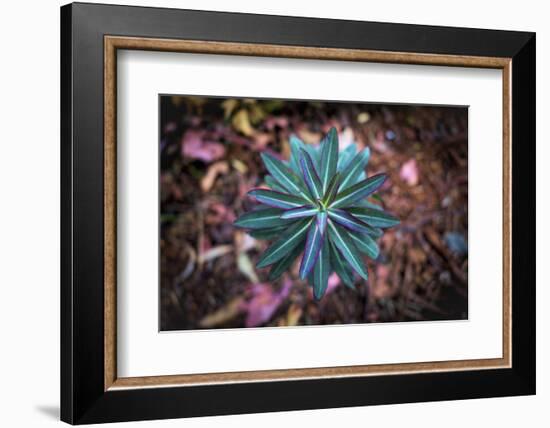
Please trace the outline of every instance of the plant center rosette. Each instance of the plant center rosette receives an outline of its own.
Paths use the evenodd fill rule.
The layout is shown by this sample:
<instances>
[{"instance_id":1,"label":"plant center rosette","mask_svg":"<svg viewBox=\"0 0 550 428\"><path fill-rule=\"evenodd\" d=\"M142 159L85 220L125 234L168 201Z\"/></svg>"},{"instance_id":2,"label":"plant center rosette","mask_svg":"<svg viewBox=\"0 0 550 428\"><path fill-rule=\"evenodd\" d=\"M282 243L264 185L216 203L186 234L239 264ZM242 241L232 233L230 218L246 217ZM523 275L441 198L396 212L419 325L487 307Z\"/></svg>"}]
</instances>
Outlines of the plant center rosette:
<instances>
[{"instance_id":1,"label":"plant center rosette","mask_svg":"<svg viewBox=\"0 0 550 428\"><path fill-rule=\"evenodd\" d=\"M367 178L366 170L370 154L368 147L358 153L356 144L351 144L339 153L338 136L336 130L332 128L317 147L305 144L295 136L290 138L291 156L287 163L267 154L262 154L262 159L269 174L265 178L268 189L260 188L251 190L248 194L261 204L254 209L241 215L235 222L236 226L247 230L253 238L273 241L256 263L258 268L270 267L269 280L274 281L292 266L293 262L301 255L299 275L311 285L315 299L321 299L326 291L330 274L334 271L348 287L355 289L355 273L366 280L369 275L362 255L376 259L380 251L375 240L383 234L382 229L397 225L399 220L382 210L380 206L367 199L383 185L387 177L384 173Z\"/></svg>"}]
</instances>

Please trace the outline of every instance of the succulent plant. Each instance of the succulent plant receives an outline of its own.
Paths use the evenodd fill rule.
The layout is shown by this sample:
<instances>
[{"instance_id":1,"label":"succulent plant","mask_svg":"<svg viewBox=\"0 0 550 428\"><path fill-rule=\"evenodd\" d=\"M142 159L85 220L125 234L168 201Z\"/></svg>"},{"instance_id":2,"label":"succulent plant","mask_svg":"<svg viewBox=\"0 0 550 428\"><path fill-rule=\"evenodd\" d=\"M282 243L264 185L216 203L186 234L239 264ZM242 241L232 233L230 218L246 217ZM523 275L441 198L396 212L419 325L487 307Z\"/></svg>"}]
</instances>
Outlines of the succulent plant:
<instances>
[{"instance_id":1,"label":"succulent plant","mask_svg":"<svg viewBox=\"0 0 550 428\"><path fill-rule=\"evenodd\" d=\"M255 238L273 241L256 263L258 268L270 267L269 280L273 281L292 266L293 262L303 253L299 270L300 278L309 280L315 299L321 299L327 288L329 275L334 271L348 287L354 288L354 272L364 279L369 278L362 254L374 259L378 257L379 249L375 240L383 234L382 229L398 224L399 220L383 211L381 207L366 199L380 188L386 179L386 174L380 174L367 178L365 171L370 155L368 147L358 153L356 144L352 144L339 153L338 136L333 127L317 146L305 144L294 135L290 140L291 154L289 162L284 162L264 152L261 156L269 175L264 178L268 188L256 188L247 193L261 204L235 220L235 226L246 229Z\"/></svg>"}]
</instances>

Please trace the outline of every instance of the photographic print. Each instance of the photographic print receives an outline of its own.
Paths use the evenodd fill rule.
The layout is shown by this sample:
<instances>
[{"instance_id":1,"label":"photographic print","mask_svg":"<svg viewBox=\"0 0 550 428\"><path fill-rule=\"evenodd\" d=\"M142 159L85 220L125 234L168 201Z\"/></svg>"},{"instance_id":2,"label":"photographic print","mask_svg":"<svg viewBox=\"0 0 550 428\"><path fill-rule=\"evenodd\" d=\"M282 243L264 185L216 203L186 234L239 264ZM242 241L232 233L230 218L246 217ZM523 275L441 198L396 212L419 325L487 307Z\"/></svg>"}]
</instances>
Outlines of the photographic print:
<instances>
[{"instance_id":1,"label":"photographic print","mask_svg":"<svg viewBox=\"0 0 550 428\"><path fill-rule=\"evenodd\" d=\"M160 329L164 331L225 328L303 326L415 321L459 320L468 318L468 108L463 106L438 106L309 100L265 99L168 94L159 96L160 110L160 178Z\"/></svg>"},{"instance_id":2,"label":"photographic print","mask_svg":"<svg viewBox=\"0 0 550 428\"><path fill-rule=\"evenodd\" d=\"M536 35L528 32L433 26L77 3L61 7L60 316L60 419L68 423L83 424L419 402L533 395L536 391L535 167Z\"/></svg>"}]
</instances>

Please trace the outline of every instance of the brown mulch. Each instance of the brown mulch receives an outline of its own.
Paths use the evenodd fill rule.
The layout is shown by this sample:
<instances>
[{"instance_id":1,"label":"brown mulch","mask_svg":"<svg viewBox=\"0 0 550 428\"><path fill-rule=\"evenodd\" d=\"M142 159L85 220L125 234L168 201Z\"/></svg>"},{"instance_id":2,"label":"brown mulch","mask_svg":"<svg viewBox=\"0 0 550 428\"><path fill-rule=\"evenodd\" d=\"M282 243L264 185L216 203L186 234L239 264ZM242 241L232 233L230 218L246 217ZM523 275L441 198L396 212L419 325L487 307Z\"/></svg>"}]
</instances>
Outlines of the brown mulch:
<instances>
[{"instance_id":1,"label":"brown mulch","mask_svg":"<svg viewBox=\"0 0 550 428\"><path fill-rule=\"evenodd\" d=\"M468 179L467 110L462 108L388 106L375 104L286 102L277 104L236 102L232 109L220 99L190 99L182 97L163 97L161 103L161 330L243 327L251 311L273 303L275 307L262 325L272 326L458 319L467 318L468 241ZM259 156L262 150L288 157L288 137L295 132L307 143L317 142L331 126L336 126L342 139L354 140L360 147L371 147L368 175L386 171L390 178L380 193L384 208L402 220L400 225L387 231L379 241L381 253L377 261L368 260L369 281L358 280L356 291L337 283L319 303L313 300L309 287L297 278L297 265L291 274L270 285L267 280L268 269L254 269L255 262L268 243L254 240L232 226L233 220L254 205L245 195L250 188L261 184L265 171ZM191 136L199 140L197 152L183 155L185 144L191 145ZM284 281L291 281L290 293L276 300ZM262 290L251 286L256 283L267 284Z\"/></svg>"}]
</instances>

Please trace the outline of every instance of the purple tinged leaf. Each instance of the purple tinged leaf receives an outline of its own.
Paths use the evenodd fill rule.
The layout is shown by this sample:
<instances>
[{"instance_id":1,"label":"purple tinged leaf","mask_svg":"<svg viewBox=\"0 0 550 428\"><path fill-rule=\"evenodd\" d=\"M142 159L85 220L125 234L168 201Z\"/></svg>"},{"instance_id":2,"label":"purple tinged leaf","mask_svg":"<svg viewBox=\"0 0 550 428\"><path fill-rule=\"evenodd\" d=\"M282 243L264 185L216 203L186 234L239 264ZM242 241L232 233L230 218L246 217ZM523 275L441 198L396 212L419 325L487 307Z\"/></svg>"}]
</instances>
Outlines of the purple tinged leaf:
<instances>
[{"instance_id":1,"label":"purple tinged leaf","mask_svg":"<svg viewBox=\"0 0 550 428\"><path fill-rule=\"evenodd\" d=\"M368 279L368 273L363 261L361 255L353 241L353 240L345 229L335 224L333 221L329 220L328 225L330 239L335 245L343 257L349 264L360 276L366 280Z\"/></svg>"},{"instance_id":2,"label":"purple tinged leaf","mask_svg":"<svg viewBox=\"0 0 550 428\"><path fill-rule=\"evenodd\" d=\"M383 230L377 227L373 227L371 231L367 233L370 236L374 238L378 238L382 236L383 234Z\"/></svg>"},{"instance_id":3,"label":"purple tinged leaf","mask_svg":"<svg viewBox=\"0 0 550 428\"><path fill-rule=\"evenodd\" d=\"M350 214L346 211L341 209L330 208L328 211L329 217L338 223L350 230L361 233L373 233L373 228L368 225L362 221Z\"/></svg>"},{"instance_id":4,"label":"purple tinged leaf","mask_svg":"<svg viewBox=\"0 0 550 428\"><path fill-rule=\"evenodd\" d=\"M247 234L256 239L268 240L272 240L280 237L283 232L287 230L290 225L294 224L293 221L289 221L285 226L249 230Z\"/></svg>"},{"instance_id":5,"label":"purple tinged leaf","mask_svg":"<svg viewBox=\"0 0 550 428\"><path fill-rule=\"evenodd\" d=\"M376 242L367 234L358 235L354 234L350 234L350 235L359 251L374 260L378 258L379 252L379 248Z\"/></svg>"},{"instance_id":6,"label":"purple tinged leaf","mask_svg":"<svg viewBox=\"0 0 550 428\"><path fill-rule=\"evenodd\" d=\"M281 219L281 215L283 210L275 208L266 208L268 209L254 210L243 214L233 223L237 227L251 229L261 229L282 226L289 223Z\"/></svg>"},{"instance_id":7,"label":"purple tinged leaf","mask_svg":"<svg viewBox=\"0 0 550 428\"><path fill-rule=\"evenodd\" d=\"M318 258L313 270L313 288L314 296L316 300L320 300L326 292L328 285L328 281L331 270L330 261L330 256L329 249L328 245L323 244L319 253Z\"/></svg>"},{"instance_id":8,"label":"purple tinged leaf","mask_svg":"<svg viewBox=\"0 0 550 428\"><path fill-rule=\"evenodd\" d=\"M346 189L338 194L331 206L331 208L339 208L349 206L373 193L381 187L387 178L387 174L378 174L362 181Z\"/></svg>"},{"instance_id":9,"label":"purple tinged leaf","mask_svg":"<svg viewBox=\"0 0 550 428\"><path fill-rule=\"evenodd\" d=\"M355 143L351 144L342 151L339 154L337 169L338 172L342 172L349 164L355 157L357 152L357 146ZM368 148L364 150L368 150Z\"/></svg>"},{"instance_id":10,"label":"purple tinged leaf","mask_svg":"<svg viewBox=\"0 0 550 428\"><path fill-rule=\"evenodd\" d=\"M272 207L286 209L290 209L299 207L304 205L305 200L299 197L283 193L270 190L260 189L254 189L250 191L249 190L248 195L253 197L259 202Z\"/></svg>"},{"instance_id":11,"label":"purple tinged leaf","mask_svg":"<svg viewBox=\"0 0 550 428\"><path fill-rule=\"evenodd\" d=\"M307 282L309 286L313 288L314 284L314 275L311 271L307 278Z\"/></svg>"},{"instance_id":12,"label":"purple tinged leaf","mask_svg":"<svg viewBox=\"0 0 550 428\"><path fill-rule=\"evenodd\" d=\"M299 177L294 174L291 169L278 159L271 155L266 153L262 153L261 157L266 168L274 179L291 194L300 196L309 201L310 198Z\"/></svg>"},{"instance_id":13,"label":"purple tinged leaf","mask_svg":"<svg viewBox=\"0 0 550 428\"><path fill-rule=\"evenodd\" d=\"M305 246L304 253L301 263L300 268L299 274L301 279L305 279L308 275L315 264L319 255L319 252L321 248L323 243L323 239L324 235L322 231L318 226L316 222L313 222L310 227L308 233Z\"/></svg>"},{"instance_id":14,"label":"purple tinged leaf","mask_svg":"<svg viewBox=\"0 0 550 428\"><path fill-rule=\"evenodd\" d=\"M352 289L355 289L353 272L345 262L340 253L332 242L329 240L327 241L330 242L330 260L331 266L339 277L343 281L345 285Z\"/></svg>"},{"instance_id":15,"label":"purple tinged leaf","mask_svg":"<svg viewBox=\"0 0 550 428\"><path fill-rule=\"evenodd\" d=\"M317 146L310 144L304 144L304 149L310 156L314 166L315 166L316 171L319 171L320 165L320 150L318 144Z\"/></svg>"},{"instance_id":16,"label":"purple tinged leaf","mask_svg":"<svg viewBox=\"0 0 550 428\"><path fill-rule=\"evenodd\" d=\"M268 175L264 177L264 180L266 185L272 189L273 190L285 193L286 191L272 176Z\"/></svg>"},{"instance_id":17,"label":"purple tinged leaf","mask_svg":"<svg viewBox=\"0 0 550 428\"><path fill-rule=\"evenodd\" d=\"M354 204L354 207L362 207L374 209L383 211L383 207L379 205L374 202L368 198L361 200ZM373 195L373 199L375 195Z\"/></svg>"},{"instance_id":18,"label":"purple tinged leaf","mask_svg":"<svg viewBox=\"0 0 550 428\"><path fill-rule=\"evenodd\" d=\"M301 175L300 160L301 155L300 154L300 150L305 149L306 145L295 135L291 135L289 139L290 148L291 152L290 157L290 166L295 173Z\"/></svg>"},{"instance_id":19,"label":"purple tinged leaf","mask_svg":"<svg viewBox=\"0 0 550 428\"><path fill-rule=\"evenodd\" d=\"M322 184L315 168L313 161L310 156L305 150L301 150L301 155L300 162L302 169L303 176L307 186L311 194L315 200L319 200L322 196Z\"/></svg>"},{"instance_id":20,"label":"purple tinged leaf","mask_svg":"<svg viewBox=\"0 0 550 428\"><path fill-rule=\"evenodd\" d=\"M357 154L349 163L344 169L341 174L342 178L342 182L340 184L340 189L344 190L353 184L359 176L360 174L364 173L367 164L370 156L370 150L367 148Z\"/></svg>"},{"instance_id":21,"label":"purple tinged leaf","mask_svg":"<svg viewBox=\"0 0 550 428\"><path fill-rule=\"evenodd\" d=\"M295 223L279 236L281 237L268 247L257 262L257 267L262 268L273 264L283 258L297 246L301 244L313 220L311 219L304 219Z\"/></svg>"},{"instance_id":22,"label":"purple tinged leaf","mask_svg":"<svg viewBox=\"0 0 550 428\"><path fill-rule=\"evenodd\" d=\"M381 227L385 228L394 226L400 223L399 219L381 210L382 209L363 207L353 207L346 210L352 214L359 219L372 226L377 227Z\"/></svg>"},{"instance_id":23,"label":"purple tinged leaf","mask_svg":"<svg viewBox=\"0 0 550 428\"><path fill-rule=\"evenodd\" d=\"M297 245L294 249L281 259L277 262L272 265L268 278L272 282L279 278L287 269L291 267L291 266L302 251L301 246Z\"/></svg>"},{"instance_id":24,"label":"purple tinged leaf","mask_svg":"<svg viewBox=\"0 0 550 428\"><path fill-rule=\"evenodd\" d=\"M338 191L339 185L340 174L336 173L331 180L324 194L323 198L323 202L325 205L329 205L332 203L336 196Z\"/></svg>"},{"instance_id":25,"label":"purple tinged leaf","mask_svg":"<svg viewBox=\"0 0 550 428\"><path fill-rule=\"evenodd\" d=\"M320 179L322 184L323 192L327 189L330 181L335 174L337 169L338 157L338 136L335 128L333 126L327 135L321 142L321 151L320 174Z\"/></svg>"},{"instance_id":26,"label":"purple tinged leaf","mask_svg":"<svg viewBox=\"0 0 550 428\"><path fill-rule=\"evenodd\" d=\"M305 217L310 217L316 215L318 212L318 208L311 205L305 205L300 207L294 208L280 213L280 219L293 219Z\"/></svg>"},{"instance_id":27,"label":"purple tinged leaf","mask_svg":"<svg viewBox=\"0 0 550 428\"><path fill-rule=\"evenodd\" d=\"M326 211L319 211L317 214L316 221L319 228L321 229L321 230L323 234L325 232L327 223L328 215Z\"/></svg>"}]
</instances>

